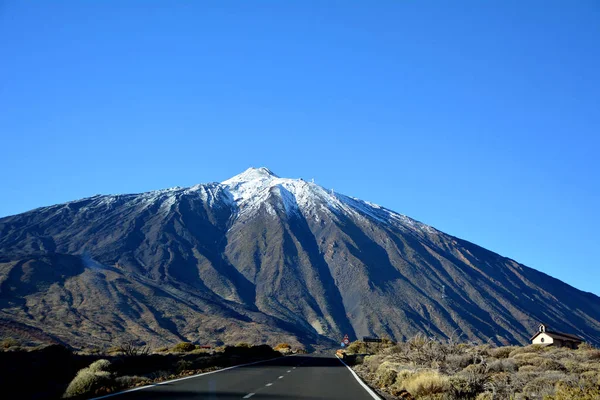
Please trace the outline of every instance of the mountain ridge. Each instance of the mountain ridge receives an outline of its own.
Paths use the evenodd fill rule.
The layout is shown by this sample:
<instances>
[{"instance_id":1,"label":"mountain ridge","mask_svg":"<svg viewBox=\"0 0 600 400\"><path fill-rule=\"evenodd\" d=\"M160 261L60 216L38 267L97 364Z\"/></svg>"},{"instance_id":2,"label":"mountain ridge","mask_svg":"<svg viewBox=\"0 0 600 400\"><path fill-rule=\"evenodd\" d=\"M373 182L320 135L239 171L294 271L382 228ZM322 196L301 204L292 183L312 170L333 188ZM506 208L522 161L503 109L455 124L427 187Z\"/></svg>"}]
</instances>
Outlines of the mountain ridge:
<instances>
[{"instance_id":1,"label":"mountain ridge","mask_svg":"<svg viewBox=\"0 0 600 400\"><path fill-rule=\"evenodd\" d=\"M459 333L466 339L502 343L524 343L538 322L544 322L596 342L600 336L600 298L591 293L583 292L538 271L381 206L335 192L301 179L280 178L267 168L251 168L225 181L127 195L101 195L47 207L0 219L0 318L47 331L63 342L105 344L130 338L158 345L185 339L218 344L249 337L258 342L285 340L307 345L335 343L344 332L354 337L379 333L400 340L418 333L444 337ZM95 302L104 307L105 315L90 305ZM49 318L62 316L63 320L48 322Z\"/></svg>"}]
</instances>

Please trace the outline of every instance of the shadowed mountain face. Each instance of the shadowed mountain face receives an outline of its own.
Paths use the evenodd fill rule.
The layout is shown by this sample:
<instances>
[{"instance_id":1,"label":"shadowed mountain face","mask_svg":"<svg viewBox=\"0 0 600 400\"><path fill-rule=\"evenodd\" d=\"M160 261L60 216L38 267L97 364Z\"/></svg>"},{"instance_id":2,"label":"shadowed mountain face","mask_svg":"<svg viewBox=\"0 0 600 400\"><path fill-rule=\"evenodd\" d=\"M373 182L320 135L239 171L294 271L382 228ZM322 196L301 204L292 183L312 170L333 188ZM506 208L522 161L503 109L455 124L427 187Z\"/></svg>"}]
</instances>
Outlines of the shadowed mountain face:
<instances>
[{"instance_id":1,"label":"shadowed mountain face","mask_svg":"<svg viewBox=\"0 0 600 400\"><path fill-rule=\"evenodd\" d=\"M8 330L26 332L78 346L105 346L131 339L157 346L185 340L216 344L242 341L315 345L335 344L346 332L352 338L368 335L386 335L399 340L419 334L501 343L525 343L540 321L598 344L600 339L600 297L578 290L544 274L377 205L332 192L308 181L279 178L266 168L251 169L224 182L131 195L97 196L0 219L0 332Z\"/></svg>"}]
</instances>

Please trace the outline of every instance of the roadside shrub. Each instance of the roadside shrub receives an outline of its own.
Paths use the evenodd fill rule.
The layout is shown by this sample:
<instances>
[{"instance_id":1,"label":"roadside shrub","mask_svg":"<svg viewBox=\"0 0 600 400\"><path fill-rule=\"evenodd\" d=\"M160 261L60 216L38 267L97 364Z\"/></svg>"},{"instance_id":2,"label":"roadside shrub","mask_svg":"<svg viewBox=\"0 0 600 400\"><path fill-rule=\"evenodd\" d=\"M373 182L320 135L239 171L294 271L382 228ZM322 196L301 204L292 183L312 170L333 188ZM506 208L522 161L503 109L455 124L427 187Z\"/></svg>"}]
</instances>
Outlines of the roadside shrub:
<instances>
[{"instance_id":1,"label":"roadside shrub","mask_svg":"<svg viewBox=\"0 0 600 400\"><path fill-rule=\"evenodd\" d=\"M519 367L518 371L522 373L529 373L538 372L538 368L536 366L530 365L522 365L524 366Z\"/></svg>"},{"instance_id":2,"label":"roadside shrub","mask_svg":"<svg viewBox=\"0 0 600 400\"><path fill-rule=\"evenodd\" d=\"M474 363L475 361L474 357L470 354L452 354L447 357L445 361L445 369L451 372L457 372Z\"/></svg>"},{"instance_id":3,"label":"roadside shrub","mask_svg":"<svg viewBox=\"0 0 600 400\"><path fill-rule=\"evenodd\" d=\"M567 371L571 372L572 373L581 373L585 371L582 367L581 363L574 360L567 360L563 364Z\"/></svg>"},{"instance_id":4,"label":"roadside shrub","mask_svg":"<svg viewBox=\"0 0 600 400\"><path fill-rule=\"evenodd\" d=\"M148 379L151 380L160 380L167 379L171 374L169 371L165 370L157 370L159 371L155 371L147 375Z\"/></svg>"},{"instance_id":5,"label":"roadside shrub","mask_svg":"<svg viewBox=\"0 0 600 400\"><path fill-rule=\"evenodd\" d=\"M541 370L546 371L565 371L566 369L563 364L555 360L547 358L541 358L541 360L538 365Z\"/></svg>"},{"instance_id":6,"label":"roadside shrub","mask_svg":"<svg viewBox=\"0 0 600 400\"><path fill-rule=\"evenodd\" d=\"M523 394L529 397L536 398L544 398L544 396L549 396L554 394L555 390L555 384L565 377L563 373L552 371L550 372L542 373L542 374L532 379L526 383L522 390Z\"/></svg>"},{"instance_id":7,"label":"roadside shrub","mask_svg":"<svg viewBox=\"0 0 600 400\"><path fill-rule=\"evenodd\" d=\"M514 357L519 354L526 353L540 353L546 350L548 348L547 347L540 345L528 345L530 346L517 347L509 353L509 357Z\"/></svg>"},{"instance_id":8,"label":"roadside shrub","mask_svg":"<svg viewBox=\"0 0 600 400\"><path fill-rule=\"evenodd\" d=\"M248 348L253 347L248 343L244 342L241 342L237 343L235 347L244 348Z\"/></svg>"},{"instance_id":9,"label":"roadside shrub","mask_svg":"<svg viewBox=\"0 0 600 400\"><path fill-rule=\"evenodd\" d=\"M360 341L354 341L346 348L346 352L349 354L364 354L368 353L367 349L367 345L364 342Z\"/></svg>"},{"instance_id":10,"label":"roadside shrub","mask_svg":"<svg viewBox=\"0 0 600 400\"><path fill-rule=\"evenodd\" d=\"M109 360L103 359L101 359L94 362L86 368L92 372L100 372L104 371L108 372L110 371L111 363Z\"/></svg>"},{"instance_id":11,"label":"roadside shrub","mask_svg":"<svg viewBox=\"0 0 600 400\"><path fill-rule=\"evenodd\" d=\"M600 361L600 350L594 349L590 350L587 350L583 352L582 353L584 359L591 361Z\"/></svg>"},{"instance_id":12,"label":"roadside shrub","mask_svg":"<svg viewBox=\"0 0 600 400\"><path fill-rule=\"evenodd\" d=\"M178 352L189 352L195 350L195 348L196 348L194 344L187 342L183 342L176 344L172 349L173 351Z\"/></svg>"},{"instance_id":13,"label":"roadside shrub","mask_svg":"<svg viewBox=\"0 0 600 400\"><path fill-rule=\"evenodd\" d=\"M353 365L359 365L363 364L365 357L364 355L356 355L354 358Z\"/></svg>"},{"instance_id":14,"label":"roadside shrub","mask_svg":"<svg viewBox=\"0 0 600 400\"><path fill-rule=\"evenodd\" d=\"M515 390L515 382L514 378L514 374L506 372L500 372L490 376L490 379L484 386L487 392L491 391L495 394L495 399L509 399L514 394ZM519 388L523 386L520 384ZM477 397L481 396L481 394Z\"/></svg>"},{"instance_id":15,"label":"roadside shrub","mask_svg":"<svg viewBox=\"0 0 600 400\"><path fill-rule=\"evenodd\" d=\"M512 357L517 364L518 366L529 365L533 365L533 360L538 358L539 357L537 353L533 353L527 352L529 353L521 353L517 354L513 357Z\"/></svg>"},{"instance_id":16,"label":"roadside shrub","mask_svg":"<svg viewBox=\"0 0 600 400\"><path fill-rule=\"evenodd\" d=\"M544 400L595 400L600 399L600 387L596 386L596 387L587 386L589 387L571 386L560 381L557 385L555 395L550 395L545 397Z\"/></svg>"},{"instance_id":17,"label":"roadside shrub","mask_svg":"<svg viewBox=\"0 0 600 400\"><path fill-rule=\"evenodd\" d=\"M141 377L137 376L124 376L120 377L117 377L115 380L116 386L120 389L124 389L132 387L144 382L148 381L148 378Z\"/></svg>"},{"instance_id":18,"label":"roadside shrub","mask_svg":"<svg viewBox=\"0 0 600 400\"><path fill-rule=\"evenodd\" d=\"M581 378L584 380L600 385L600 372L596 371L586 371L581 374Z\"/></svg>"},{"instance_id":19,"label":"roadside shrub","mask_svg":"<svg viewBox=\"0 0 600 400\"><path fill-rule=\"evenodd\" d=\"M375 354L363 357L363 363L355 362L356 370L375 386L394 396L407 399L430 400L562 400L570 399L581 400L600 399L597 393L600 388L600 349L583 346L577 350L560 347L535 345L529 346L509 346L492 348L486 345L448 343L423 336L418 336L410 340L387 348L379 348ZM354 342L352 350L361 351L360 342ZM421 384L417 377L423 375Z\"/></svg>"},{"instance_id":20,"label":"roadside shrub","mask_svg":"<svg viewBox=\"0 0 600 400\"><path fill-rule=\"evenodd\" d=\"M597 349L597 348L590 344L586 342L582 342L578 347L579 350L593 350Z\"/></svg>"},{"instance_id":21,"label":"roadside shrub","mask_svg":"<svg viewBox=\"0 0 600 400\"><path fill-rule=\"evenodd\" d=\"M517 365L514 359L504 358L502 359L496 360L488 364L489 370L493 372L513 372L517 370Z\"/></svg>"},{"instance_id":22,"label":"roadside shrub","mask_svg":"<svg viewBox=\"0 0 600 400\"><path fill-rule=\"evenodd\" d=\"M157 352L166 352L170 349L167 347L161 347L155 350Z\"/></svg>"},{"instance_id":23,"label":"roadside shrub","mask_svg":"<svg viewBox=\"0 0 600 400\"><path fill-rule=\"evenodd\" d=\"M466 399L474 399L479 394L485 392L486 384L490 381L490 377L485 372L485 366L477 365L471 365L457 375L451 377L449 382L451 387L450 391L455 398Z\"/></svg>"},{"instance_id":24,"label":"roadside shrub","mask_svg":"<svg viewBox=\"0 0 600 400\"><path fill-rule=\"evenodd\" d=\"M436 371L432 370L425 370L416 373L407 378L403 383L404 387L409 393L418 398L425 396L429 396L450 391L449 377L441 375Z\"/></svg>"},{"instance_id":25,"label":"roadside shrub","mask_svg":"<svg viewBox=\"0 0 600 400\"><path fill-rule=\"evenodd\" d=\"M90 366L79 371L75 377L68 386L63 396L64 398L102 393L112 390L115 386L115 382L111 374L107 369L109 369L111 364L108 360L98 360L90 365Z\"/></svg>"},{"instance_id":26,"label":"roadside shrub","mask_svg":"<svg viewBox=\"0 0 600 400\"><path fill-rule=\"evenodd\" d=\"M381 364L382 362L383 356L379 355L369 355L364 357L363 362L367 367L370 373L375 373L378 368Z\"/></svg>"},{"instance_id":27,"label":"roadside shrub","mask_svg":"<svg viewBox=\"0 0 600 400\"><path fill-rule=\"evenodd\" d=\"M568 360L564 362L564 366L567 371L578 374L588 371L600 371L600 362L580 362L572 360Z\"/></svg>"},{"instance_id":28,"label":"roadside shrub","mask_svg":"<svg viewBox=\"0 0 600 400\"><path fill-rule=\"evenodd\" d=\"M176 371L178 374L183 372L183 371L192 369L193 363L190 361L183 360L179 360L176 364Z\"/></svg>"},{"instance_id":29,"label":"roadside shrub","mask_svg":"<svg viewBox=\"0 0 600 400\"><path fill-rule=\"evenodd\" d=\"M567 348L555 348L542 355L545 356L543 357L559 361L563 363L568 360L572 360L580 357L577 353L572 350Z\"/></svg>"},{"instance_id":30,"label":"roadside shrub","mask_svg":"<svg viewBox=\"0 0 600 400\"><path fill-rule=\"evenodd\" d=\"M504 359L509 357L512 351L513 351L519 347L516 346L506 346L502 347L494 348L490 349L490 355L496 358L500 359Z\"/></svg>"},{"instance_id":31,"label":"roadside shrub","mask_svg":"<svg viewBox=\"0 0 600 400\"><path fill-rule=\"evenodd\" d=\"M392 364L388 362L383 362L377 369L375 375L376 383L379 387L383 388L391 386L396 380L397 371L393 368Z\"/></svg>"}]
</instances>

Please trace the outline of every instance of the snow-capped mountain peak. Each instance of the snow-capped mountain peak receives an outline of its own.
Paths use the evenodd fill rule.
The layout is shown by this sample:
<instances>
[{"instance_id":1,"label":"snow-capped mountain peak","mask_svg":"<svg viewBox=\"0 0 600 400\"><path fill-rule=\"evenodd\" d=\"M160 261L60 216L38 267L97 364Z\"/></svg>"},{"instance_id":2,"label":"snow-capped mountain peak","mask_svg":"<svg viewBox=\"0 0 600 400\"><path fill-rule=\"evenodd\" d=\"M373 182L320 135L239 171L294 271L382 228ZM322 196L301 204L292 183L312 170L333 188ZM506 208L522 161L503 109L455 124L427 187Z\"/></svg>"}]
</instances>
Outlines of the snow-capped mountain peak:
<instances>
[{"instance_id":1,"label":"snow-capped mountain peak","mask_svg":"<svg viewBox=\"0 0 600 400\"><path fill-rule=\"evenodd\" d=\"M408 226L431 232L432 228L405 216L386 209L378 205L336 193L317 184L300 179L281 178L265 167L251 168L221 183L229 194L237 209L237 217L245 219L250 217L264 206L269 214L276 215L272 204L266 201L274 195L278 198L286 214L299 214L307 218L320 219L315 212L324 212L334 218L336 214L352 214L359 218L367 218L390 224Z\"/></svg>"},{"instance_id":2,"label":"snow-capped mountain peak","mask_svg":"<svg viewBox=\"0 0 600 400\"><path fill-rule=\"evenodd\" d=\"M270 180L279 177L266 167L256 168L252 167L239 174L222 182L222 184L231 186L242 183L259 180Z\"/></svg>"}]
</instances>

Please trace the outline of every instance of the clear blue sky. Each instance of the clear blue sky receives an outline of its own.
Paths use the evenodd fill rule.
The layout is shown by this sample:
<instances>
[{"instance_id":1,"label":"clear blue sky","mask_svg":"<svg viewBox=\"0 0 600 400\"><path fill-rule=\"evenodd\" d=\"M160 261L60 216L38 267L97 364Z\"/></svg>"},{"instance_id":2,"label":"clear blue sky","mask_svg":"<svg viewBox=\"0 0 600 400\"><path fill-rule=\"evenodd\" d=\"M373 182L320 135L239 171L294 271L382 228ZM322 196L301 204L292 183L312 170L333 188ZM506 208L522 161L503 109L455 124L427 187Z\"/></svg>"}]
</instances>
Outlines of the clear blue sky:
<instances>
[{"instance_id":1,"label":"clear blue sky","mask_svg":"<svg viewBox=\"0 0 600 400\"><path fill-rule=\"evenodd\" d=\"M597 0L559 1L295 1L0 1L0 216L19 213L33 208L97 194L128 193L223 180L251 166L267 166L281 176L315 178L320 185L391 208L559 278L583 290L600 293L600 215L600 4Z\"/></svg>"}]
</instances>

